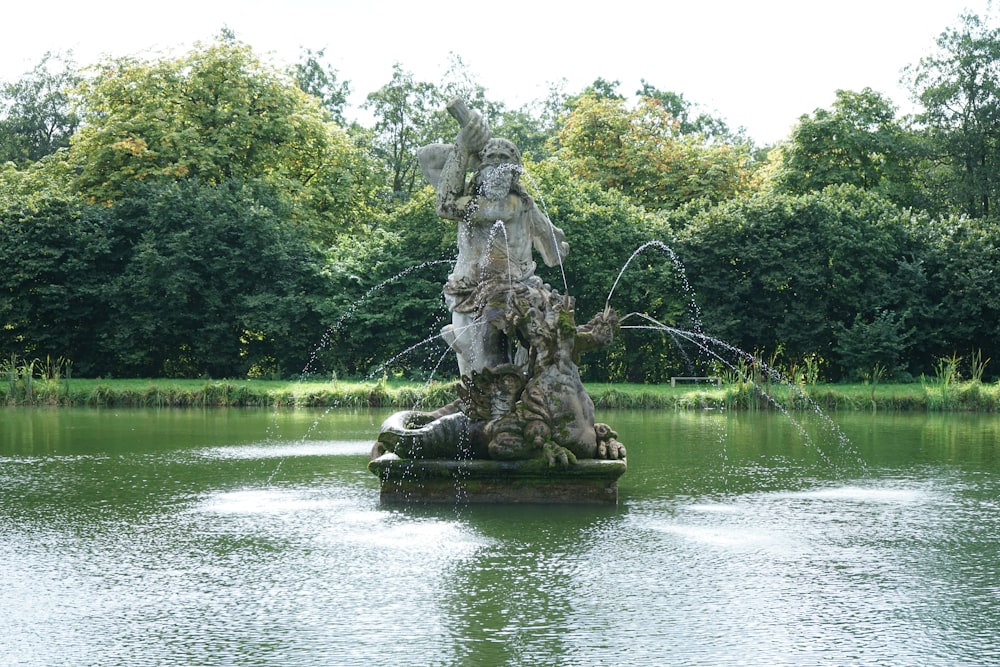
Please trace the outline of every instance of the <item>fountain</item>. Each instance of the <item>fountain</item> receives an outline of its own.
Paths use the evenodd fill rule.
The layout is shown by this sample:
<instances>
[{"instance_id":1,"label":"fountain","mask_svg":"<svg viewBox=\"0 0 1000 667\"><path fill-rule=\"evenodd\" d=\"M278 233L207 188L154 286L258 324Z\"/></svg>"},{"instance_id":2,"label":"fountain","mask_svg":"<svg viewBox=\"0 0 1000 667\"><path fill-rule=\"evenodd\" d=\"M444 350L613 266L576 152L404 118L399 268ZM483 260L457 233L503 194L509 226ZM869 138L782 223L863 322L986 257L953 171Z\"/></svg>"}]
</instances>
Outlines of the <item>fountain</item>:
<instances>
[{"instance_id":1,"label":"fountain","mask_svg":"<svg viewBox=\"0 0 1000 667\"><path fill-rule=\"evenodd\" d=\"M594 404L582 384L577 365L581 354L610 344L619 326L617 315L608 307L584 325L576 325L574 298L560 293L535 275L534 251L551 267L560 265L570 249L563 234L536 205L518 181L522 169L520 154L514 143L493 136L482 116L456 97L446 107L461 127L454 144L434 144L421 148L416 156L426 178L437 190L437 215L458 222L458 258L443 290L453 321L440 332L456 355L461 375L453 403L431 412L413 410L397 412L383 422L368 468L380 478L380 499L391 502L482 502L617 503L617 481L626 470L626 451L611 426L594 422Z\"/></svg>"}]
</instances>

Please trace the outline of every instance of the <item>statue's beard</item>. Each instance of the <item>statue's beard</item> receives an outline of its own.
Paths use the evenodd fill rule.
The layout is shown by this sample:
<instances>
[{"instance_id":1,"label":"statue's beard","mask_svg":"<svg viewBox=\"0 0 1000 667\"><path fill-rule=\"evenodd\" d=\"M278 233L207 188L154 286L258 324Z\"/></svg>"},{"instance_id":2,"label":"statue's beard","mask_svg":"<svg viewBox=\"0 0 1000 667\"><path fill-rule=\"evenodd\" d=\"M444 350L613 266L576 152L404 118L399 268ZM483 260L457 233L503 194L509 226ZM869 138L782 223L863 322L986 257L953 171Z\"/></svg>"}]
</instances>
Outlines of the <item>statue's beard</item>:
<instances>
[{"instance_id":1,"label":"statue's beard","mask_svg":"<svg viewBox=\"0 0 1000 667\"><path fill-rule=\"evenodd\" d=\"M521 169L514 164L502 164L483 167L479 172L478 194L491 201L498 201L510 194L516 177Z\"/></svg>"}]
</instances>

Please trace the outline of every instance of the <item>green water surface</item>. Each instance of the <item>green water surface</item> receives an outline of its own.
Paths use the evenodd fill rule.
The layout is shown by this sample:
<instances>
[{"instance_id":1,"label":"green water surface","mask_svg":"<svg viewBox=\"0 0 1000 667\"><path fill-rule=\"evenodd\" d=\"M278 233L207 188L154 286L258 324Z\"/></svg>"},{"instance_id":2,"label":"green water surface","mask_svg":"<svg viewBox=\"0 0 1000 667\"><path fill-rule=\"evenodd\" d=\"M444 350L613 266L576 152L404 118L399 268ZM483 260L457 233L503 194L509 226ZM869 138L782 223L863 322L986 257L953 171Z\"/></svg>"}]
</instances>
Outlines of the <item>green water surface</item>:
<instances>
[{"instance_id":1,"label":"green water surface","mask_svg":"<svg viewBox=\"0 0 1000 667\"><path fill-rule=\"evenodd\" d=\"M377 481L364 467L383 412L341 411L0 409L0 665L945 665L1000 664L1000 418L990 415L805 415L699 412L611 412L599 416L617 429L630 454L617 507L392 507L379 504Z\"/></svg>"}]
</instances>

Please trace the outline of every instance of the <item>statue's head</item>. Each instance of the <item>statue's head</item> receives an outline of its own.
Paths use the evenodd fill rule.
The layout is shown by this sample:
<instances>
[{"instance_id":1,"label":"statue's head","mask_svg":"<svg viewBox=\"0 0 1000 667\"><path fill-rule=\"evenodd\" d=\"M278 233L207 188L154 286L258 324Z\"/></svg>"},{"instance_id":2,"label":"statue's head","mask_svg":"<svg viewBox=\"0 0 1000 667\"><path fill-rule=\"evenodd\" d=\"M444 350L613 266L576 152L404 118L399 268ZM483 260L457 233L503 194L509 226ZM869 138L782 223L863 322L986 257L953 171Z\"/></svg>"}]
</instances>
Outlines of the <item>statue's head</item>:
<instances>
[{"instance_id":1,"label":"statue's head","mask_svg":"<svg viewBox=\"0 0 1000 667\"><path fill-rule=\"evenodd\" d=\"M489 199L496 201L512 192L518 184L518 177L523 170L520 151L513 143L506 139L494 138L488 141L480 153L480 163L476 180L479 193Z\"/></svg>"},{"instance_id":2,"label":"statue's head","mask_svg":"<svg viewBox=\"0 0 1000 667\"><path fill-rule=\"evenodd\" d=\"M501 164L513 164L519 167L522 166L521 154L515 144L508 140L500 138L490 138L480 152L481 166L495 166Z\"/></svg>"}]
</instances>

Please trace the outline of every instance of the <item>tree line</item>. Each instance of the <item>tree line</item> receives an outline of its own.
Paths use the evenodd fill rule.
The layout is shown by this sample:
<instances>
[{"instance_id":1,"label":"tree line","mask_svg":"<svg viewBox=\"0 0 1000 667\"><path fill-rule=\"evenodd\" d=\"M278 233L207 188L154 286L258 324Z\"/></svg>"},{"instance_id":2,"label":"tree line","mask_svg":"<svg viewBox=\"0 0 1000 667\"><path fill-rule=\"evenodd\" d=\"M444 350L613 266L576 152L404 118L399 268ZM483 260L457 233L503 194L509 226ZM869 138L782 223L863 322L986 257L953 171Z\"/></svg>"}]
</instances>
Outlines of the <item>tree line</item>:
<instances>
[{"instance_id":1,"label":"tree line","mask_svg":"<svg viewBox=\"0 0 1000 667\"><path fill-rule=\"evenodd\" d=\"M20 79L0 87L0 360L59 358L85 377L257 377L401 375L412 379L452 378L458 370L437 333L448 320L440 291L456 254L456 226L435 216L434 193L422 180L414 155L420 145L453 138L456 128L443 106L457 95L486 115L496 135L514 140L525 156L525 184L552 220L565 230L572 249L564 266L542 271L543 279L575 296L581 322L610 305L629 323L611 348L583 359L581 370L588 381L664 382L672 375L717 373L725 361L686 341L719 340L737 351L737 365L761 359L792 376L828 379L907 379L962 365L965 375L979 377L996 350L1000 310L1000 214L1000 30L970 13L942 32L932 54L902 70L920 112L905 116L877 90L835 91L831 106L802 115L785 141L758 147L744 133L683 96L646 82L630 97L604 78L572 94L556 83L546 97L515 109L492 100L457 56L441 83L421 82L397 63L387 84L366 96L370 126L345 120L350 83L325 63L325 53L305 49L296 65L278 70L228 31L178 57L108 59L81 69L68 54L50 54Z\"/></svg>"}]
</instances>

